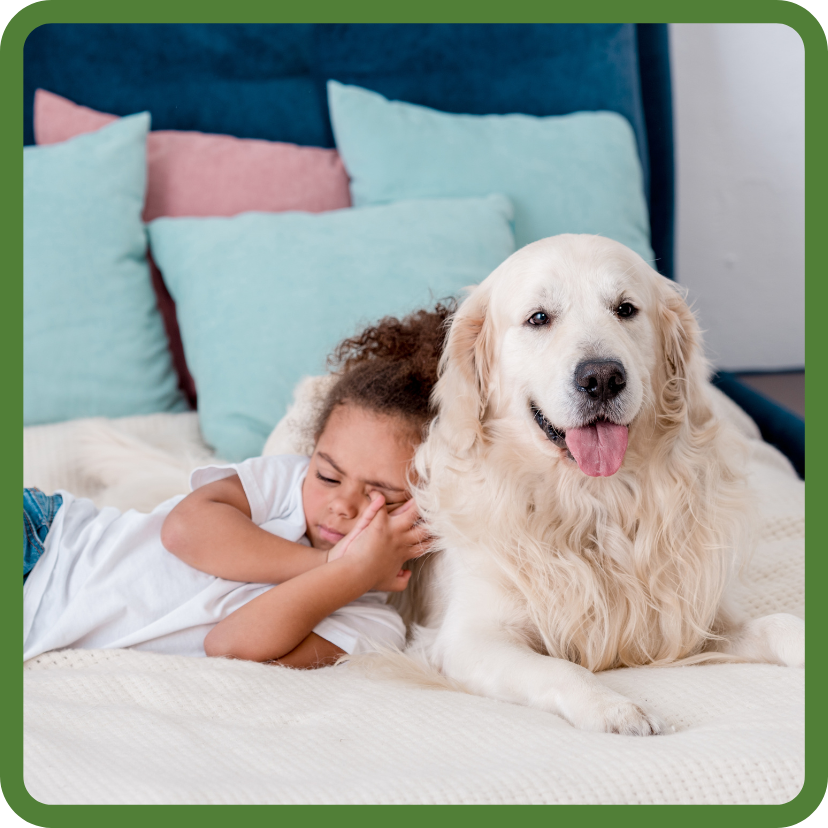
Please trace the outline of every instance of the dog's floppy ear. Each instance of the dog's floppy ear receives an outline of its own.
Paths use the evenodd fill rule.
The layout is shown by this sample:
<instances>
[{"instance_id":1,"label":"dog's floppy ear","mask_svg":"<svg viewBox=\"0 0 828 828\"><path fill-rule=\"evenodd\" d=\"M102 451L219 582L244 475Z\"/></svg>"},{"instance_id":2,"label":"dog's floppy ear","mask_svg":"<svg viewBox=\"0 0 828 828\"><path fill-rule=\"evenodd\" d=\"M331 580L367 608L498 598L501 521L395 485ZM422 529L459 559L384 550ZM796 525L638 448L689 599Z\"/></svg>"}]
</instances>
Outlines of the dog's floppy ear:
<instances>
[{"instance_id":1,"label":"dog's floppy ear","mask_svg":"<svg viewBox=\"0 0 828 828\"><path fill-rule=\"evenodd\" d=\"M687 368L699 343L700 338L698 324L676 287L665 285L662 289L662 303L660 309L660 325L662 332L663 350L668 377L686 377Z\"/></svg>"},{"instance_id":2,"label":"dog's floppy ear","mask_svg":"<svg viewBox=\"0 0 828 828\"><path fill-rule=\"evenodd\" d=\"M702 349L700 329L694 315L688 307L677 286L664 279L660 289L660 296L658 324L661 350L663 358L663 375L659 378L661 389L656 389L660 404L660 417L665 425L671 422L677 425L687 419L688 407L699 405L701 398L701 385L706 378L706 365Z\"/></svg>"},{"instance_id":3,"label":"dog's floppy ear","mask_svg":"<svg viewBox=\"0 0 828 828\"><path fill-rule=\"evenodd\" d=\"M489 396L491 376L493 341L489 311L490 288L485 282L473 290L452 318L440 367L440 378L435 391L441 425L441 429L458 452L469 449L482 434L481 426Z\"/></svg>"}]
</instances>

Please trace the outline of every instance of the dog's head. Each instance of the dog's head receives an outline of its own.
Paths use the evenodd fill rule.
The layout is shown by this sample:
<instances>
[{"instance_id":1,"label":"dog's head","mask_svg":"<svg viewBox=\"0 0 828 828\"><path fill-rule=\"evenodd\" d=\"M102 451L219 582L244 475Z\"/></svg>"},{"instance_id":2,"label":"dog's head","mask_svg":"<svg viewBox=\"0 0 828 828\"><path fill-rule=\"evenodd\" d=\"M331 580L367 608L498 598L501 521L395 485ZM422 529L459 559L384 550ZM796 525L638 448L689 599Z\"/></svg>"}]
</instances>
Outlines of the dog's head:
<instances>
[{"instance_id":1,"label":"dog's head","mask_svg":"<svg viewBox=\"0 0 828 828\"><path fill-rule=\"evenodd\" d=\"M641 257L619 243L594 235L562 235L535 242L516 252L471 293L452 320L436 395L442 421L460 452L486 437L486 423L507 422L516 427L523 443L592 477L613 475L623 464L631 430L645 421L648 431L670 432L688 419L687 402L704 375L698 326L675 285L652 269Z\"/></svg>"}]
</instances>

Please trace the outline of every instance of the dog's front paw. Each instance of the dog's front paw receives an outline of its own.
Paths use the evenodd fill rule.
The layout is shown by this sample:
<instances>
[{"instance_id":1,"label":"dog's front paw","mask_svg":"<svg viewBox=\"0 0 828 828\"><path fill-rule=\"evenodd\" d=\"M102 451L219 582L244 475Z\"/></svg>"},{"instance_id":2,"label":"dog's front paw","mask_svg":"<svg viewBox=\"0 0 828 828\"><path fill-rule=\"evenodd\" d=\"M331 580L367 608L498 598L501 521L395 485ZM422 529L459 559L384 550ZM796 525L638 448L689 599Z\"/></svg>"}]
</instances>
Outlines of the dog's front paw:
<instances>
[{"instance_id":1,"label":"dog's front paw","mask_svg":"<svg viewBox=\"0 0 828 828\"><path fill-rule=\"evenodd\" d=\"M658 735L666 731L666 725L656 716L645 711L633 702L626 701L607 707L603 712L603 725L600 729L605 732L633 736L641 736Z\"/></svg>"},{"instance_id":2,"label":"dog's front paw","mask_svg":"<svg viewBox=\"0 0 828 828\"><path fill-rule=\"evenodd\" d=\"M639 706L623 696L611 691L602 694L590 704L579 711L580 715L572 716L570 720L579 728L592 731L634 736L643 736L658 735L666 732L670 729L658 716L647 712Z\"/></svg>"}]
</instances>

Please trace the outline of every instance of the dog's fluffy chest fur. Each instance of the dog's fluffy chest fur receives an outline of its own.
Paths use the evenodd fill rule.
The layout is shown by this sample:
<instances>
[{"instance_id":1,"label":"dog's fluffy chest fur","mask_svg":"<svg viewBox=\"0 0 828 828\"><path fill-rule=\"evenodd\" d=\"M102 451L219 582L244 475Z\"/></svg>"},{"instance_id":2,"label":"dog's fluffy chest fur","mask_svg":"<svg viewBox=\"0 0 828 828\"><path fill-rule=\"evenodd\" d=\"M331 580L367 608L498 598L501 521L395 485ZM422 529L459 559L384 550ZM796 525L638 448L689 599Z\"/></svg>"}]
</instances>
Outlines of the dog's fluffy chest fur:
<instances>
[{"instance_id":1,"label":"dog's fluffy chest fur","mask_svg":"<svg viewBox=\"0 0 828 828\"><path fill-rule=\"evenodd\" d=\"M593 670L607 669L621 663L642 663L653 660L654 653L643 649L657 650L652 632L658 628L653 602L643 581L635 574L634 541L626 530L592 508L584 508L578 524L565 526L548 503L534 504L529 502L522 520L513 520L512 543L474 547L462 555L463 567L481 567L502 593L507 626L520 633L537 651L579 663ZM493 503L488 520L478 528L481 534L493 538L492 520L502 526L505 516ZM482 561L478 552L483 549L490 560Z\"/></svg>"},{"instance_id":2,"label":"dog's fluffy chest fur","mask_svg":"<svg viewBox=\"0 0 828 828\"><path fill-rule=\"evenodd\" d=\"M699 653L714 633L716 614L732 568L734 527L725 517L731 504L725 503L717 526L716 504L705 503L709 481L696 469L689 478L675 461L654 459L634 470L622 471L610 479L589 479L563 466L543 475L527 455L513 456L495 452L484 460L485 478L462 468L443 468L438 473L442 513L451 519L438 518L436 527L451 563L453 588L462 592L467 577L484 578L496 588L503 624L539 652L566 659L593 670L673 661ZM740 481L733 480L731 495L736 497ZM711 516L705 523L697 519L701 513ZM721 498L721 481L715 482Z\"/></svg>"}]
</instances>

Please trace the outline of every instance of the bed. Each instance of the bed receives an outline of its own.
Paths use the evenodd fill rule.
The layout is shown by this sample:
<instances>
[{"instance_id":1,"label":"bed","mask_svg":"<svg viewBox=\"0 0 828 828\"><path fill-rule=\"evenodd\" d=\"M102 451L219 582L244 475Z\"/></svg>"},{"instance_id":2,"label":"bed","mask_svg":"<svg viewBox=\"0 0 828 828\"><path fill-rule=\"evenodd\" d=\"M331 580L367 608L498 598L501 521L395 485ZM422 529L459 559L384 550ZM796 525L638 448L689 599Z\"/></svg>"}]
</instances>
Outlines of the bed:
<instances>
[{"instance_id":1,"label":"bed","mask_svg":"<svg viewBox=\"0 0 828 828\"><path fill-rule=\"evenodd\" d=\"M545 119L577 113L613 115L580 122L605 129L594 145L632 169L633 179L618 180L618 201L639 212L617 231L647 246L660 272L673 277L673 170L668 41L662 25L47 25L33 31L25 45L25 143L73 148L106 124L124 152L143 134L151 159L144 217L149 223L151 266L142 247L132 256L144 277L141 293L104 298L84 293L83 310L99 327L89 356L111 374L88 377L68 405L55 384L30 399L24 437L24 485L64 489L119 508L152 509L165 486L169 496L185 490L187 470L209 459L306 450L315 383L298 381L324 367L286 348L305 303L359 321L348 299L378 274L360 269L350 283L343 276L353 238L404 224L431 241L405 250L413 269L382 274L402 303L461 283L509 253L504 234L527 227L525 205L474 192L437 192L448 176L441 171L430 192L400 174L387 189L387 170L401 168L417 149L398 141L378 174L379 151L359 120L368 110L389 132L413 122L434 129L417 140L443 140L459 124L447 116L501 116L526 126L514 113ZM645 702L675 729L669 736L642 740L576 731L556 716L486 699L368 676L347 665L307 673L219 659L191 659L138 652L69 650L44 654L25 664L25 785L43 803L738 803L779 804L796 797L804 782L804 673L767 665L718 665L611 671L600 676L610 687ZM804 424L728 375L718 374L711 395L751 442L751 484L761 505L756 547L738 599L751 616L782 611L804 615ZM197 165L150 208L154 169L169 169L181 158L236 164L210 193ZM263 375L249 348L235 352L223 342L230 335L270 343L268 394L251 395L247 364ZM270 278L276 258L290 278L277 286L280 302L253 317L261 280L245 295L245 279ZM151 487L124 475L124 458L136 449L154 454L158 471ZM256 189L267 164L289 171L301 185L293 196ZM454 263L443 284L412 284L433 265L423 247ZM283 252L321 238L339 240L310 262ZM115 314L132 310L144 302L127 357L115 345L130 328ZM277 158L269 141L320 149ZM238 210L227 195L240 189L262 199ZM25 301L40 310L51 290L45 283ZM54 341L49 358L33 365L25 380L54 365ZM250 258L221 258L241 239ZM138 118L113 118L149 110L153 132ZM458 198L449 214L431 197ZM629 180L638 182L640 203L628 197ZM217 135L246 140L244 145L208 138ZM198 285L186 276L197 265Z\"/></svg>"}]
</instances>

